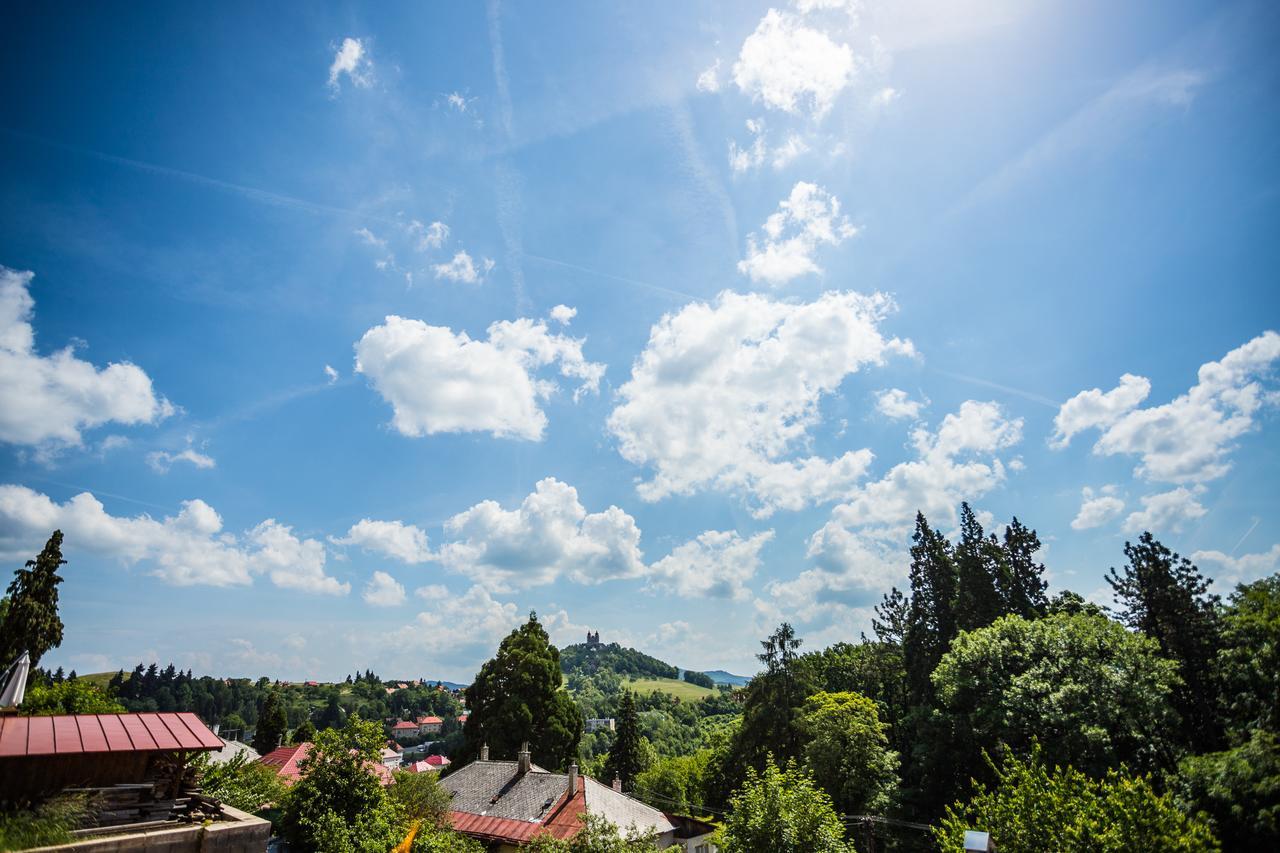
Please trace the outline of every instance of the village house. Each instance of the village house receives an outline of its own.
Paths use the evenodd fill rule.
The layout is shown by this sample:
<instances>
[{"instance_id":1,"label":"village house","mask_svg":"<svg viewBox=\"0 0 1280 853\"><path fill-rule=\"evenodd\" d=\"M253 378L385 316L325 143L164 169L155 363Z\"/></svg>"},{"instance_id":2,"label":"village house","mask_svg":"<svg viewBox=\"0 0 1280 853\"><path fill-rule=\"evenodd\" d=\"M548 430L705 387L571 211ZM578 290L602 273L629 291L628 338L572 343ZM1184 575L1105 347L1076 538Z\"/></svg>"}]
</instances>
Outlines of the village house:
<instances>
[{"instance_id":1,"label":"village house","mask_svg":"<svg viewBox=\"0 0 1280 853\"><path fill-rule=\"evenodd\" d=\"M584 814L601 815L625 832L631 828L656 835L656 848L703 853L715 853L709 839L714 827L692 819L670 816L621 792L620 782L610 786L579 774L576 763L567 774L552 773L532 763L527 747L519 752L515 761L490 761L487 746L481 748L481 758L441 779L441 785L452 795L449 818L454 829L499 851L516 851L544 832L558 839L570 839L582 828Z\"/></svg>"},{"instance_id":2,"label":"village house","mask_svg":"<svg viewBox=\"0 0 1280 853\"><path fill-rule=\"evenodd\" d=\"M405 765L404 768L407 772L416 773L430 772L437 773L450 765L451 761L447 757L439 755L431 755L422 760L416 761Z\"/></svg>"},{"instance_id":3,"label":"village house","mask_svg":"<svg viewBox=\"0 0 1280 853\"><path fill-rule=\"evenodd\" d=\"M615 718L590 718L585 721L584 731L587 733L592 733L605 730L612 732L616 731L616 723Z\"/></svg>"},{"instance_id":4,"label":"village house","mask_svg":"<svg viewBox=\"0 0 1280 853\"><path fill-rule=\"evenodd\" d=\"M287 786L291 786L303 777L303 773L300 766L310 753L313 746L309 741L301 744L282 746L262 757L259 763L274 770L279 779ZM391 768L382 763L370 761L365 765L371 774L376 776L384 787L394 782Z\"/></svg>"},{"instance_id":5,"label":"village house","mask_svg":"<svg viewBox=\"0 0 1280 853\"><path fill-rule=\"evenodd\" d=\"M384 766L393 771L401 767L402 761L400 752L389 747L384 747L381 751L381 762Z\"/></svg>"},{"instance_id":6,"label":"village house","mask_svg":"<svg viewBox=\"0 0 1280 853\"><path fill-rule=\"evenodd\" d=\"M417 723L408 721L398 721L392 726L391 733L393 738L401 742L418 738L421 734L420 727Z\"/></svg>"},{"instance_id":7,"label":"village house","mask_svg":"<svg viewBox=\"0 0 1280 853\"><path fill-rule=\"evenodd\" d=\"M441 733L444 722L442 718L435 716L422 716L417 718L416 722L421 735L432 735Z\"/></svg>"}]
</instances>

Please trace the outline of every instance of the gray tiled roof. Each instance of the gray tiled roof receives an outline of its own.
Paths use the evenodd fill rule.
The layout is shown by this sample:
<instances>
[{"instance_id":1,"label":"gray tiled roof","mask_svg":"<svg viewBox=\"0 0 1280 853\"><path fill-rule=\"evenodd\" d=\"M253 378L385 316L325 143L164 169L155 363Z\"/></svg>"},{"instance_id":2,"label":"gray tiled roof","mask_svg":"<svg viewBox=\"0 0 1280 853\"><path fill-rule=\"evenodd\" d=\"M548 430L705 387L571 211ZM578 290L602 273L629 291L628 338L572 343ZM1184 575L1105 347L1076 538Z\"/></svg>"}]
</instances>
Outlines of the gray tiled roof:
<instances>
[{"instance_id":1,"label":"gray tiled roof","mask_svg":"<svg viewBox=\"0 0 1280 853\"><path fill-rule=\"evenodd\" d=\"M633 826L638 830L660 834L669 832L675 828L663 813L627 795L615 791L610 787L588 777L585 780L586 806L588 813L603 816L621 829L624 833Z\"/></svg>"},{"instance_id":2,"label":"gray tiled roof","mask_svg":"<svg viewBox=\"0 0 1280 853\"><path fill-rule=\"evenodd\" d=\"M550 773L536 766L522 776L517 776L518 764L510 761L475 761L441 780L441 785L452 794L451 810L523 821L536 821L545 818L551 808L567 791L568 779L566 775Z\"/></svg>"},{"instance_id":3,"label":"gray tiled roof","mask_svg":"<svg viewBox=\"0 0 1280 853\"><path fill-rule=\"evenodd\" d=\"M461 812L526 821L543 820L568 789L568 775L549 772L535 765L523 776L517 776L518 764L511 761L475 761L441 780L440 784L452 794L450 809ZM625 832L631 827L660 834L672 831L675 827L662 812L588 777L581 777L587 812L605 817Z\"/></svg>"}]
</instances>

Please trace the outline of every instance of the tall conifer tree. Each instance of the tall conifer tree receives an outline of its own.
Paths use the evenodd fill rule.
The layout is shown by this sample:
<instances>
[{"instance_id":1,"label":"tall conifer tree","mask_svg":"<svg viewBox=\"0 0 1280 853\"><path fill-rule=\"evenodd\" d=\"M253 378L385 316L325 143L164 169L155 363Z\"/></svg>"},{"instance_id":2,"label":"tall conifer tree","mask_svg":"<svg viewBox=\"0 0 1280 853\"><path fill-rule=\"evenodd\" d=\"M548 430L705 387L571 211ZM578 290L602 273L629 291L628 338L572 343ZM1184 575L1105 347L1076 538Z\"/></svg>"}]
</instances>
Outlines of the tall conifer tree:
<instances>
[{"instance_id":1,"label":"tall conifer tree","mask_svg":"<svg viewBox=\"0 0 1280 853\"><path fill-rule=\"evenodd\" d=\"M1211 580L1202 576L1194 564L1165 547L1148 532L1144 532L1136 545L1126 542L1125 553L1130 562L1120 572L1112 566L1106 578L1122 607L1121 618L1129 626L1157 640L1165 656L1177 662L1184 685L1175 693L1175 705L1185 720L1190 744L1199 752L1220 746L1221 728L1217 715L1218 691L1213 667L1221 642L1221 625L1218 611L1219 597L1208 592Z\"/></svg>"},{"instance_id":2,"label":"tall conifer tree","mask_svg":"<svg viewBox=\"0 0 1280 853\"><path fill-rule=\"evenodd\" d=\"M931 703L933 692L930 676L957 632L957 625L955 608L958 583L951 547L944 536L931 528L923 514L918 512L911 550L912 560L910 570L911 597L908 620L904 641L904 656L913 705L926 706Z\"/></svg>"},{"instance_id":3,"label":"tall conifer tree","mask_svg":"<svg viewBox=\"0 0 1280 853\"><path fill-rule=\"evenodd\" d=\"M968 503L961 504L960 539L954 551L957 579L956 619L958 630L972 630L989 625L1003 613L1003 606L997 590L997 579L1001 572L1001 550L987 539L982 527Z\"/></svg>"},{"instance_id":4,"label":"tall conifer tree","mask_svg":"<svg viewBox=\"0 0 1280 853\"><path fill-rule=\"evenodd\" d=\"M1041 546L1036 531L1025 526L1015 516L1005 530L1002 547L1005 569L1000 578L999 590L1004 603L1005 611L1029 619L1038 618L1046 614L1048 603L1045 591L1047 585L1043 578L1045 566L1037 561L1036 555Z\"/></svg>"},{"instance_id":5,"label":"tall conifer tree","mask_svg":"<svg viewBox=\"0 0 1280 853\"><path fill-rule=\"evenodd\" d=\"M630 691L624 691L619 706L616 737L609 751L604 767L605 782L609 784L615 777L620 779L624 791L632 791L635 778L643 769L641 752L642 748L638 717L635 704L634 697Z\"/></svg>"},{"instance_id":6,"label":"tall conifer tree","mask_svg":"<svg viewBox=\"0 0 1280 853\"><path fill-rule=\"evenodd\" d=\"M17 570L7 592L9 603L4 619L0 626L0 669L6 667L20 656L23 651L28 652L32 671L36 668L44 654L60 645L63 637L63 624L58 614L58 586L64 579L57 573L60 566L66 563L61 554L63 535L60 530L55 530L36 559L27 561L25 568Z\"/></svg>"}]
</instances>

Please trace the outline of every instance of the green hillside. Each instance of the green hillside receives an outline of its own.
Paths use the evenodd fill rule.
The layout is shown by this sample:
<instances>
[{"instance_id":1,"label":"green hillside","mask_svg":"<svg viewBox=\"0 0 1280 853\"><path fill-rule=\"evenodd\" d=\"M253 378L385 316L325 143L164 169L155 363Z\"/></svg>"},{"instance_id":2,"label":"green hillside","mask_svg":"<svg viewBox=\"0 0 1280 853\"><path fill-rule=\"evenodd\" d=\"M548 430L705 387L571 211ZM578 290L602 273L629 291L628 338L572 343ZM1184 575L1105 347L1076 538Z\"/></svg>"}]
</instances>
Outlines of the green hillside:
<instances>
[{"instance_id":1,"label":"green hillside","mask_svg":"<svg viewBox=\"0 0 1280 853\"><path fill-rule=\"evenodd\" d=\"M696 701L709 697L717 695L716 691L680 680L671 678L643 678L639 679L627 679L624 683L624 687L639 693L647 693L655 691L664 692L675 696L683 701Z\"/></svg>"}]
</instances>

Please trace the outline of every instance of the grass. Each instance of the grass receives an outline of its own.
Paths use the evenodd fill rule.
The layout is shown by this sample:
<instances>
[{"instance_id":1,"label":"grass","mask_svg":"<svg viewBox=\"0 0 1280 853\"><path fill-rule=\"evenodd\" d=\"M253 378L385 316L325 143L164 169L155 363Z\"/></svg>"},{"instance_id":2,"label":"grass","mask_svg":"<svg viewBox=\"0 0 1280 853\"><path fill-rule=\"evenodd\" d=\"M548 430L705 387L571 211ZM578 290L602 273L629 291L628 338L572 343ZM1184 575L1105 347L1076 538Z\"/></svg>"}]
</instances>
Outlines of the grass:
<instances>
[{"instance_id":1,"label":"grass","mask_svg":"<svg viewBox=\"0 0 1280 853\"><path fill-rule=\"evenodd\" d=\"M92 685L105 691L110 680L116 675L115 671L107 672L83 674L77 674L77 679ZM125 676L126 681L130 674L127 670Z\"/></svg>"},{"instance_id":2,"label":"grass","mask_svg":"<svg viewBox=\"0 0 1280 853\"><path fill-rule=\"evenodd\" d=\"M681 680L664 678L647 678L643 679L630 679L624 682L625 688L642 693L646 693L655 691L664 692L675 696L683 701L695 701L715 695L714 690L689 683Z\"/></svg>"}]
</instances>

